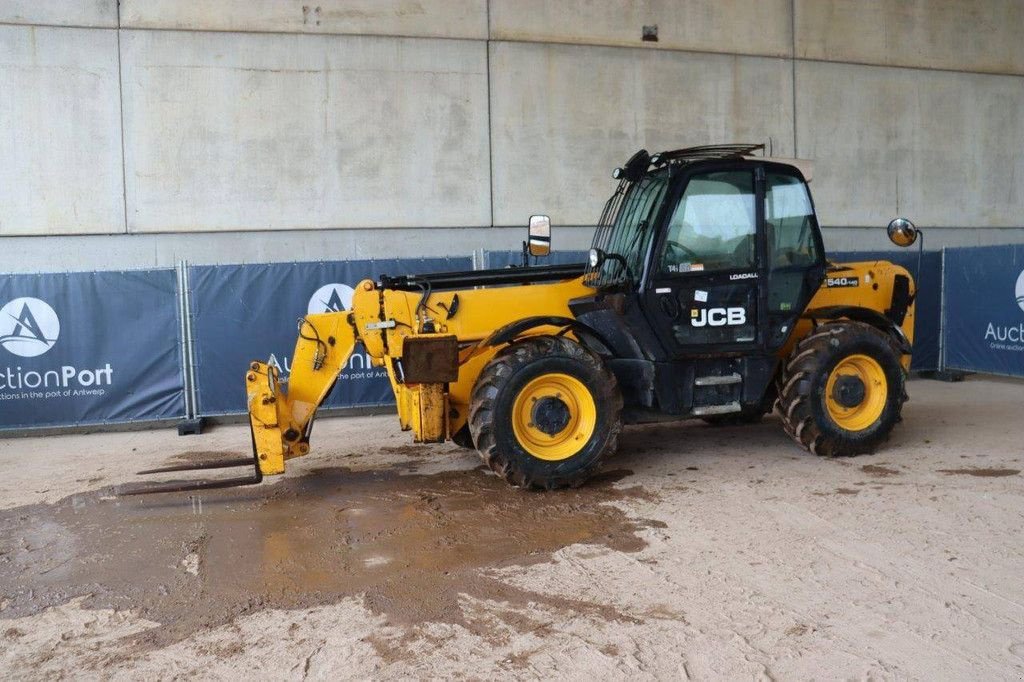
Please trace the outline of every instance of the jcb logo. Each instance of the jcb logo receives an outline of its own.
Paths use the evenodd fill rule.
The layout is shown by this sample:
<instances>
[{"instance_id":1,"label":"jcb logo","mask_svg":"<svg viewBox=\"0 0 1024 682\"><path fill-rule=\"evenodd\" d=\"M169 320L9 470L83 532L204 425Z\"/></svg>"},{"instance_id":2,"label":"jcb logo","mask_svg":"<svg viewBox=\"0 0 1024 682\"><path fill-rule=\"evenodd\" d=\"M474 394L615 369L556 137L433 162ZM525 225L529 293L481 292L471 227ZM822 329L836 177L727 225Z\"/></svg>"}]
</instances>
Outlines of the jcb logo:
<instances>
[{"instance_id":1,"label":"jcb logo","mask_svg":"<svg viewBox=\"0 0 1024 682\"><path fill-rule=\"evenodd\" d=\"M725 308L691 309L691 324L695 327L701 327L710 326L714 327L725 326L734 326L746 324L746 312L744 308L740 307Z\"/></svg>"}]
</instances>

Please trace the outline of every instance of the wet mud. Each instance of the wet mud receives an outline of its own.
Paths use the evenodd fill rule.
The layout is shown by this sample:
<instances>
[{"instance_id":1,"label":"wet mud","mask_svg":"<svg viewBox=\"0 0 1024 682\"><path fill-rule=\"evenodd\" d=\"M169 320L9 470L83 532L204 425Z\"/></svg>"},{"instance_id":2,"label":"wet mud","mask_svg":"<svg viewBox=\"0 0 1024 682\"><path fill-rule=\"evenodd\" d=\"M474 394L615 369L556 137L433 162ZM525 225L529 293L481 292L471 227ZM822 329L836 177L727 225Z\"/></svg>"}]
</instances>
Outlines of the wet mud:
<instances>
[{"instance_id":1,"label":"wet mud","mask_svg":"<svg viewBox=\"0 0 1024 682\"><path fill-rule=\"evenodd\" d=\"M978 477L987 477L985 478L1014 476L1021 473L1019 469L999 468L963 468L959 469L942 469L937 472L949 475L968 475Z\"/></svg>"},{"instance_id":2,"label":"wet mud","mask_svg":"<svg viewBox=\"0 0 1024 682\"><path fill-rule=\"evenodd\" d=\"M856 489L847 488L843 487L839 487L832 492L817 492L811 493L816 496L823 497L834 495L857 495L860 491Z\"/></svg>"},{"instance_id":3,"label":"wet mud","mask_svg":"<svg viewBox=\"0 0 1024 682\"><path fill-rule=\"evenodd\" d=\"M869 464L860 467L861 471L871 476L878 477L888 477L898 475L901 473L897 470L880 464Z\"/></svg>"},{"instance_id":4,"label":"wet mud","mask_svg":"<svg viewBox=\"0 0 1024 682\"><path fill-rule=\"evenodd\" d=\"M524 606L535 603L611 620L630 619L605 605L568 600L512 587L488 574L490 569L548 561L557 550L576 543L599 545L609 551L636 552L646 545L637 532L664 524L634 519L613 503L651 497L642 488L613 486L631 472L607 472L580 489L540 493L512 489L494 475L477 470L415 476L398 469L359 472L339 468L319 470L269 486L218 491L190 496L183 494L117 498L115 488L71 496L51 505L36 505L0 511L0 620L22 617L85 595L84 607L128 610L160 624L132 642L142 647L162 646L261 609L293 609L335 603L347 597L362 597L366 606L396 626L433 622L468 624L459 605L460 595Z\"/></svg>"}]
</instances>

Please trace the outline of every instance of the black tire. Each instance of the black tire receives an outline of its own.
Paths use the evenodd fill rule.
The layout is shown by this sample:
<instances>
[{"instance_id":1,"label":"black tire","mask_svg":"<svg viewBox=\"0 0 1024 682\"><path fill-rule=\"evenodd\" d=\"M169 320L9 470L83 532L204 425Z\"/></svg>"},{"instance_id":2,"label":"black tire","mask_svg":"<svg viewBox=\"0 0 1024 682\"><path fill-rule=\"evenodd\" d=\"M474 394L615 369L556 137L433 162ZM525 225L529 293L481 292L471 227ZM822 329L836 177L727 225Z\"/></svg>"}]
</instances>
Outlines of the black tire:
<instances>
[{"instance_id":1,"label":"black tire","mask_svg":"<svg viewBox=\"0 0 1024 682\"><path fill-rule=\"evenodd\" d=\"M468 423L467 423L452 435L450 440L460 447L470 449L476 449Z\"/></svg>"},{"instance_id":2,"label":"black tire","mask_svg":"<svg viewBox=\"0 0 1024 682\"><path fill-rule=\"evenodd\" d=\"M561 337L543 336L518 341L501 350L481 372L472 393L469 422L471 434L481 457L489 467L514 487L550 489L579 486L598 469L604 458L616 452L621 425L622 398L615 378L598 356L572 340ZM513 425L513 408L516 398L529 382L548 374L564 374L580 381L593 400L596 415L591 437L573 454L561 460L545 460L530 454L517 439Z\"/></svg>"},{"instance_id":3,"label":"black tire","mask_svg":"<svg viewBox=\"0 0 1024 682\"><path fill-rule=\"evenodd\" d=\"M887 440L893 427L901 420L902 406L906 399L905 386L906 375L900 362L900 354L891 337L867 324L844 320L821 325L798 343L787 360L779 381L779 399L777 405L786 432L801 446L819 456L851 456L873 452L877 446ZM830 413L826 388L830 377L837 365L857 355L867 356L877 363L885 377L884 404L878 417L869 424L856 430L844 429Z\"/></svg>"}]
</instances>

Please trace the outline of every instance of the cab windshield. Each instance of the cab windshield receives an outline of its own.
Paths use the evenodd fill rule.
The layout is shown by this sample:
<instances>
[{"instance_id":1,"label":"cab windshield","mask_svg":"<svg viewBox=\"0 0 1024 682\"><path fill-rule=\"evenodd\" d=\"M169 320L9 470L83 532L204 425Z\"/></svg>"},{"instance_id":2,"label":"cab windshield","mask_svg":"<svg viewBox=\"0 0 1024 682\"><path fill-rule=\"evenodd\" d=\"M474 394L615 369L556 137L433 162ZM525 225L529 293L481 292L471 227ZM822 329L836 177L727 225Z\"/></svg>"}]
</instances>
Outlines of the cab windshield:
<instances>
[{"instance_id":1,"label":"cab windshield","mask_svg":"<svg viewBox=\"0 0 1024 682\"><path fill-rule=\"evenodd\" d=\"M635 282L639 278L647 251L654 233L654 223L666 196L669 179L667 170L644 176L638 181L627 186L624 182L609 201L603 217L607 224L599 225L592 245L609 255L588 281L593 287ZM621 200L617 212L614 205L617 200Z\"/></svg>"}]
</instances>

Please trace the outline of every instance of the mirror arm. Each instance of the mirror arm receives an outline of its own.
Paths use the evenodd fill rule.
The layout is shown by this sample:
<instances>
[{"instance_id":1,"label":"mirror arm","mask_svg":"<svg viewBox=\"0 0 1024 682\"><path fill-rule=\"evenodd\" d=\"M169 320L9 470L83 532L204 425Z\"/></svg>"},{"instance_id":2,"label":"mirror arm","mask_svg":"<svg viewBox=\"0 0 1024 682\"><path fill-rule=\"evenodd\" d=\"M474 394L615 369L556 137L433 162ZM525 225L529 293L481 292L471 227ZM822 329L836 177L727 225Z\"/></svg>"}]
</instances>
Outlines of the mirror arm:
<instances>
[{"instance_id":1,"label":"mirror arm","mask_svg":"<svg viewBox=\"0 0 1024 682\"><path fill-rule=\"evenodd\" d=\"M605 253L605 259L615 261L621 264L623 272L632 283L636 281L627 261L622 255L615 253Z\"/></svg>"}]
</instances>

